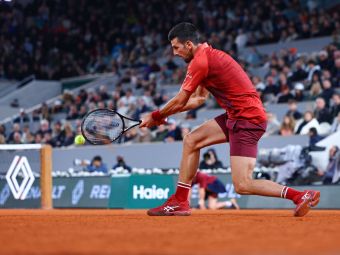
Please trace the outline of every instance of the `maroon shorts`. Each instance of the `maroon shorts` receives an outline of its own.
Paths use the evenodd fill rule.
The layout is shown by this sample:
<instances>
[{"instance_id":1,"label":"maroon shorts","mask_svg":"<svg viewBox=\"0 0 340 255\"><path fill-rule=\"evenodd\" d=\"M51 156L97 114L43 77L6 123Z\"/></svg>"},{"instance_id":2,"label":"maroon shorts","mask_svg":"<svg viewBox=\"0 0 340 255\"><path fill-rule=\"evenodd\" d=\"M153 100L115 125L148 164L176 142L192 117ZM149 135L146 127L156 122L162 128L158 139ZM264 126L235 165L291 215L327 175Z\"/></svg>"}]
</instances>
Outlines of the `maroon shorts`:
<instances>
[{"instance_id":1,"label":"maroon shorts","mask_svg":"<svg viewBox=\"0 0 340 255\"><path fill-rule=\"evenodd\" d=\"M258 124L253 123L246 120L229 120L226 114L223 114L216 117L215 119L226 135L229 141L230 147L230 156L240 156L257 158L257 145L259 140L266 131L267 122L263 122Z\"/></svg>"}]
</instances>

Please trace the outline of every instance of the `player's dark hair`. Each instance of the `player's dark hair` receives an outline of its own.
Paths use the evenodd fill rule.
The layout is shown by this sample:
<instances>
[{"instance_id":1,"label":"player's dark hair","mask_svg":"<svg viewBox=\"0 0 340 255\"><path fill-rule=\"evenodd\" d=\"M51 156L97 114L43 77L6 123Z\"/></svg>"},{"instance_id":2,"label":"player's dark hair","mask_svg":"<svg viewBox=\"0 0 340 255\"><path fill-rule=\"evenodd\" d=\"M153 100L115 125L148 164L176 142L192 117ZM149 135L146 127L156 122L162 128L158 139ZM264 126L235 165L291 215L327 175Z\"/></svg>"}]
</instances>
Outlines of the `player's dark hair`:
<instances>
[{"instance_id":1,"label":"player's dark hair","mask_svg":"<svg viewBox=\"0 0 340 255\"><path fill-rule=\"evenodd\" d=\"M187 22L183 22L174 26L170 31L168 35L168 40L170 41L174 39L174 38L178 38L179 41L183 43L187 41L190 41L194 43L195 44L199 43L199 40L200 38L198 29L192 24Z\"/></svg>"}]
</instances>

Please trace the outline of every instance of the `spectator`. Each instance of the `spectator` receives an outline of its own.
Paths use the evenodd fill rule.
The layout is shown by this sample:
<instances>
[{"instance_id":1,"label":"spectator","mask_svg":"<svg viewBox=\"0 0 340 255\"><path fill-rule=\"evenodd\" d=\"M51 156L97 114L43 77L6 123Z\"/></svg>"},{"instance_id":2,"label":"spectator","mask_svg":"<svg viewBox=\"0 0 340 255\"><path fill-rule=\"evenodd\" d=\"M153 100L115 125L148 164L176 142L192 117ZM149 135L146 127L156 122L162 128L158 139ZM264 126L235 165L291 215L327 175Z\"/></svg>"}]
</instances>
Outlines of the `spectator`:
<instances>
[{"instance_id":1,"label":"spectator","mask_svg":"<svg viewBox=\"0 0 340 255\"><path fill-rule=\"evenodd\" d=\"M268 112L266 113L267 117L267 128L265 133L264 136L274 135L279 133L280 127L280 123L277 118L276 115L270 112Z\"/></svg>"},{"instance_id":2,"label":"spectator","mask_svg":"<svg viewBox=\"0 0 340 255\"><path fill-rule=\"evenodd\" d=\"M9 135L8 139L7 140L8 143L14 143L14 135L15 133L19 133L21 137L22 132L19 124L18 123L14 123L12 127L12 131Z\"/></svg>"},{"instance_id":3,"label":"spectator","mask_svg":"<svg viewBox=\"0 0 340 255\"><path fill-rule=\"evenodd\" d=\"M316 97L320 95L322 92L322 83L320 78L318 74L313 74L313 76L311 84L310 92L309 92L311 99L316 99Z\"/></svg>"},{"instance_id":4,"label":"spectator","mask_svg":"<svg viewBox=\"0 0 340 255\"><path fill-rule=\"evenodd\" d=\"M214 149L209 149L203 156L203 160L200 162L199 167L201 169L214 169L223 168L223 164L222 163L217 157L217 155Z\"/></svg>"},{"instance_id":5,"label":"spectator","mask_svg":"<svg viewBox=\"0 0 340 255\"><path fill-rule=\"evenodd\" d=\"M335 184L339 183L340 179L340 151L338 147L336 146L332 146L329 151L329 162L324 172L321 172L321 175L323 175L323 184Z\"/></svg>"},{"instance_id":6,"label":"spectator","mask_svg":"<svg viewBox=\"0 0 340 255\"><path fill-rule=\"evenodd\" d=\"M31 118L33 122L36 122L41 120L41 117L38 109L34 109L36 110L33 110L32 114L32 118Z\"/></svg>"},{"instance_id":7,"label":"spectator","mask_svg":"<svg viewBox=\"0 0 340 255\"><path fill-rule=\"evenodd\" d=\"M120 98L118 105L119 103L119 105L124 107L128 107L132 104L136 104L136 98L137 97L133 96L133 92L132 89L128 88L126 91L126 94Z\"/></svg>"},{"instance_id":8,"label":"spectator","mask_svg":"<svg viewBox=\"0 0 340 255\"><path fill-rule=\"evenodd\" d=\"M286 115L284 118L280 128L280 135L283 136L287 136L294 135L295 122L294 118L291 117Z\"/></svg>"},{"instance_id":9,"label":"spectator","mask_svg":"<svg viewBox=\"0 0 340 255\"><path fill-rule=\"evenodd\" d=\"M101 156L98 155L92 158L90 165L87 165L86 170L90 172L98 172L107 173L108 171L108 169L105 163L103 163Z\"/></svg>"},{"instance_id":10,"label":"spectator","mask_svg":"<svg viewBox=\"0 0 340 255\"><path fill-rule=\"evenodd\" d=\"M163 124L158 126L155 132L155 135L154 138L151 140L155 142L164 141L168 133L168 129L165 127L167 126Z\"/></svg>"},{"instance_id":11,"label":"spectator","mask_svg":"<svg viewBox=\"0 0 340 255\"><path fill-rule=\"evenodd\" d=\"M56 147L61 147L64 142L65 138L65 130L62 129L62 125L60 121L58 121L54 123L53 128L52 135L53 139L53 143L54 143Z\"/></svg>"},{"instance_id":12,"label":"spectator","mask_svg":"<svg viewBox=\"0 0 340 255\"><path fill-rule=\"evenodd\" d=\"M63 142L61 146L68 146L73 144L74 142L75 135L72 127L70 123L66 122L64 125L64 129L65 135Z\"/></svg>"},{"instance_id":13,"label":"spectator","mask_svg":"<svg viewBox=\"0 0 340 255\"><path fill-rule=\"evenodd\" d=\"M0 135L4 136L6 139L6 127L2 124L0 124Z\"/></svg>"},{"instance_id":14,"label":"spectator","mask_svg":"<svg viewBox=\"0 0 340 255\"><path fill-rule=\"evenodd\" d=\"M295 63L295 71L293 71L292 76L290 78L292 82L296 82L303 81L306 77L307 79L308 74L303 68L303 63L302 59L297 59Z\"/></svg>"},{"instance_id":15,"label":"spectator","mask_svg":"<svg viewBox=\"0 0 340 255\"><path fill-rule=\"evenodd\" d=\"M73 120L78 118L79 116L77 108L75 105L71 105L67 115L66 118L66 120Z\"/></svg>"},{"instance_id":16,"label":"spectator","mask_svg":"<svg viewBox=\"0 0 340 255\"><path fill-rule=\"evenodd\" d=\"M46 119L42 119L40 122L40 126L37 132L38 133L40 133L42 137L43 137L45 133L52 133L52 130L51 130L49 121Z\"/></svg>"},{"instance_id":17,"label":"spectator","mask_svg":"<svg viewBox=\"0 0 340 255\"><path fill-rule=\"evenodd\" d=\"M19 116L13 120L14 123L18 123L29 122L30 120L29 116L28 115L25 111L25 109L21 108L20 111Z\"/></svg>"},{"instance_id":18,"label":"spectator","mask_svg":"<svg viewBox=\"0 0 340 255\"><path fill-rule=\"evenodd\" d=\"M339 131L340 131L340 112L339 112L336 118L334 118L331 128L330 132L333 133Z\"/></svg>"},{"instance_id":19,"label":"spectator","mask_svg":"<svg viewBox=\"0 0 340 255\"><path fill-rule=\"evenodd\" d=\"M31 133L29 125L26 124L23 128L22 139L21 138L22 142L23 143L27 143L27 144L35 142L34 141L34 135Z\"/></svg>"},{"instance_id":20,"label":"spectator","mask_svg":"<svg viewBox=\"0 0 340 255\"><path fill-rule=\"evenodd\" d=\"M324 98L327 108L329 105L331 97L332 98L334 91L332 87L331 86L331 82L328 80L324 80L323 83L323 90L321 94L320 93L320 97Z\"/></svg>"},{"instance_id":21,"label":"spectator","mask_svg":"<svg viewBox=\"0 0 340 255\"><path fill-rule=\"evenodd\" d=\"M34 137L34 143L37 144L42 144L42 137L41 133L36 133Z\"/></svg>"},{"instance_id":22,"label":"spectator","mask_svg":"<svg viewBox=\"0 0 340 255\"><path fill-rule=\"evenodd\" d=\"M78 115L78 119L79 118L83 119L88 112L86 105L81 105L80 108ZM111 108L107 107L110 109L114 109L111 107Z\"/></svg>"},{"instance_id":23,"label":"spectator","mask_svg":"<svg viewBox=\"0 0 340 255\"><path fill-rule=\"evenodd\" d=\"M150 130L151 129L145 128L139 128L137 137L136 138L134 141L134 142L143 143L147 142L151 142L152 138L152 136Z\"/></svg>"},{"instance_id":24,"label":"spectator","mask_svg":"<svg viewBox=\"0 0 340 255\"><path fill-rule=\"evenodd\" d=\"M339 88L340 88L340 56L334 59L334 66L331 70L332 76L331 75L332 79L332 83L334 87ZM340 55L340 52L339 54Z\"/></svg>"},{"instance_id":25,"label":"spectator","mask_svg":"<svg viewBox=\"0 0 340 255\"><path fill-rule=\"evenodd\" d=\"M295 122L296 121L302 118L302 114L297 110L297 104L296 100L292 99L294 100L289 100L288 103L289 110L287 111L286 115L294 118Z\"/></svg>"},{"instance_id":26,"label":"spectator","mask_svg":"<svg viewBox=\"0 0 340 255\"><path fill-rule=\"evenodd\" d=\"M113 169L122 168L124 169L129 171L127 172L131 172L132 170L132 168L126 164L126 163L123 157L121 156L117 156L116 161L117 159L117 163L111 168Z\"/></svg>"},{"instance_id":27,"label":"spectator","mask_svg":"<svg viewBox=\"0 0 340 255\"><path fill-rule=\"evenodd\" d=\"M107 91L107 86L105 85L101 85L99 89L99 95L101 100L105 101L109 99L110 99L110 97Z\"/></svg>"},{"instance_id":28,"label":"spectator","mask_svg":"<svg viewBox=\"0 0 340 255\"><path fill-rule=\"evenodd\" d=\"M0 133L0 144L6 144L6 139L4 135Z\"/></svg>"},{"instance_id":29,"label":"spectator","mask_svg":"<svg viewBox=\"0 0 340 255\"><path fill-rule=\"evenodd\" d=\"M311 59L308 62L308 71L309 69L308 73L307 80L310 84L311 83L313 76L316 75L319 77L321 77L321 70L320 66L316 64L315 60Z\"/></svg>"},{"instance_id":30,"label":"spectator","mask_svg":"<svg viewBox=\"0 0 340 255\"><path fill-rule=\"evenodd\" d=\"M316 146L316 142L317 143L323 139L323 137L319 135L317 129L314 127L310 128L310 129L308 134L310 139L309 140L309 145L311 148Z\"/></svg>"},{"instance_id":31,"label":"spectator","mask_svg":"<svg viewBox=\"0 0 340 255\"><path fill-rule=\"evenodd\" d=\"M208 209L214 210L227 208L240 209L235 199L231 199L227 201L218 202L217 197L218 199L218 194L227 192L225 187L223 183L215 176L211 176L200 171L197 171L196 175L192 181L192 185L199 184L199 198L198 205L199 209L207 209L205 202L208 199Z\"/></svg>"},{"instance_id":32,"label":"spectator","mask_svg":"<svg viewBox=\"0 0 340 255\"><path fill-rule=\"evenodd\" d=\"M168 142L180 141L182 139L181 135L181 131L179 127L177 125L176 120L172 119L168 119L168 123L167 121L168 127L168 132L165 138L165 141Z\"/></svg>"},{"instance_id":33,"label":"spectator","mask_svg":"<svg viewBox=\"0 0 340 255\"><path fill-rule=\"evenodd\" d=\"M332 105L330 111L333 118L335 118L338 114L340 111L340 93L334 93L332 97Z\"/></svg>"},{"instance_id":34,"label":"spectator","mask_svg":"<svg viewBox=\"0 0 340 255\"><path fill-rule=\"evenodd\" d=\"M21 136L21 132L15 132L14 131L13 136L12 144L22 144Z\"/></svg>"},{"instance_id":35,"label":"spectator","mask_svg":"<svg viewBox=\"0 0 340 255\"><path fill-rule=\"evenodd\" d=\"M303 119L298 122L295 127L295 134L306 135L307 135L310 129L310 128L315 127L317 131L320 129L319 123L311 111L306 111L304 114L304 115Z\"/></svg>"},{"instance_id":36,"label":"spectator","mask_svg":"<svg viewBox=\"0 0 340 255\"><path fill-rule=\"evenodd\" d=\"M305 89L303 84L301 83L296 83L294 87L294 94L293 98L297 101L299 102L304 101L304 93L303 95L304 89Z\"/></svg>"},{"instance_id":37,"label":"spectator","mask_svg":"<svg viewBox=\"0 0 340 255\"><path fill-rule=\"evenodd\" d=\"M318 53L318 64L321 68L321 69L325 70L324 69L330 70L332 66L331 60L330 60L328 56L328 52L325 50L323 50Z\"/></svg>"},{"instance_id":38,"label":"spectator","mask_svg":"<svg viewBox=\"0 0 340 255\"><path fill-rule=\"evenodd\" d=\"M290 92L289 88L286 84L284 88L282 88L282 92L278 94L278 101L276 102L281 103L287 103L288 101L293 99L294 97Z\"/></svg>"},{"instance_id":39,"label":"spectator","mask_svg":"<svg viewBox=\"0 0 340 255\"><path fill-rule=\"evenodd\" d=\"M324 99L322 97L318 97L316 100L316 107L314 111L314 115L316 119L317 119L319 123L327 122L327 123L331 124L333 120L331 113L327 107L326 109L326 104Z\"/></svg>"}]
</instances>

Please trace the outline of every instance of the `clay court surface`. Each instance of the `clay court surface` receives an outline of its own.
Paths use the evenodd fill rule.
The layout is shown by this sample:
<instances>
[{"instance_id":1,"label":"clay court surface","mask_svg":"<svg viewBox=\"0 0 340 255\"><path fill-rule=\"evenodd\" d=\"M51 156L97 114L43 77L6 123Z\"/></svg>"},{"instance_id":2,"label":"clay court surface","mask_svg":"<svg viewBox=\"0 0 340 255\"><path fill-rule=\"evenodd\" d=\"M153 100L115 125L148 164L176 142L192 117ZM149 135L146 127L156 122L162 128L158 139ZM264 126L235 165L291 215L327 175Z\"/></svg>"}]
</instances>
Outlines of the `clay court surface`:
<instances>
[{"instance_id":1,"label":"clay court surface","mask_svg":"<svg viewBox=\"0 0 340 255\"><path fill-rule=\"evenodd\" d=\"M305 217L301 218L294 218L289 210L272 210L210 211L194 211L191 217L147 217L144 210L52 210L48 211L40 210L0 210L0 254L125 254L167 254L171 255L188 254L305 254L340 254L340 211L332 211L314 210Z\"/></svg>"}]
</instances>

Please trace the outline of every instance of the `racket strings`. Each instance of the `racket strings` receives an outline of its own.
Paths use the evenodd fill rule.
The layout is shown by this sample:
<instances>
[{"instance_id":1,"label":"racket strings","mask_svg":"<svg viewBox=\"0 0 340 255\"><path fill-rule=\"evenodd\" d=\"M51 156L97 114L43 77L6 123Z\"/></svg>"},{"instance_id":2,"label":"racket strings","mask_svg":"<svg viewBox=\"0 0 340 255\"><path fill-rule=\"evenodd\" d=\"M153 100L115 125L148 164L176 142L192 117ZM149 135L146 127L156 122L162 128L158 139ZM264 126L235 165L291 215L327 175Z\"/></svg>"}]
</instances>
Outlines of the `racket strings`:
<instances>
[{"instance_id":1,"label":"racket strings","mask_svg":"<svg viewBox=\"0 0 340 255\"><path fill-rule=\"evenodd\" d=\"M110 143L119 137L123 130L124 124L120 116L115 113L111 111L96 111L88 115L83 124L83 130L84 134L88 140L95 144L106 144Z\"/></svg>"}]
</instances>

